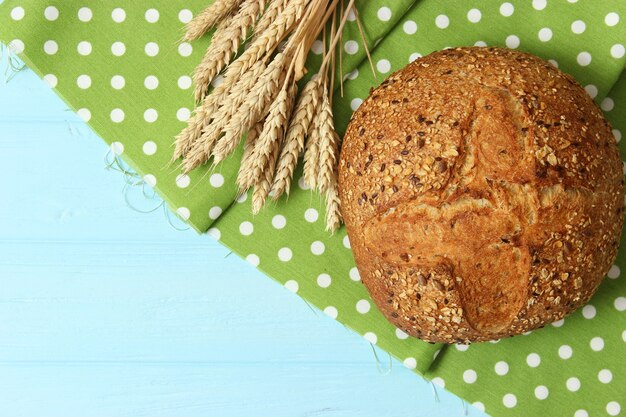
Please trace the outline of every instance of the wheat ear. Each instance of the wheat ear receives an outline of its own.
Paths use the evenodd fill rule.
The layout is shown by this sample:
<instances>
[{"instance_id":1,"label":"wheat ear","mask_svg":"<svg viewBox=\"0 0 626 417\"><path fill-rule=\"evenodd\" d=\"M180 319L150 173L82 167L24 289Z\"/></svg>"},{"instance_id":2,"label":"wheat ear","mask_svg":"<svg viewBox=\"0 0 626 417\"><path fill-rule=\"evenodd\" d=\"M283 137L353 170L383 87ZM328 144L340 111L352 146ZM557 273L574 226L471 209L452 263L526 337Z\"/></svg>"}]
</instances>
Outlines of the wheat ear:
<instances>
[{"instance_id":1,"label":"wheat ear","mask_svg":"<svg viewBox=\"0 0 626 417\"><path fill-rule=\"evenodd\" d=\"M294 100L297 93L297 86L294 81L290 86L281 90L277 98L270 108L270 112L264 125L263 130L254 149L254 157L253 177L260 179L255 185L252 200L252 210L254 214L258 214L265 202L269 194L275 172L277 158L280 151L280 147L291 112L293 108Z\"/></svg>"},{"instance_id":2,"label":"wheat ear","mask_svg":"<svg viewBox=\"0 0 626 417\"><path fill-rule=\"evenodd\" d=\"M326 230L332 232L338 230L342 222L341 205L338 192L337 174L336 170L332 174L330 185L326 193Z\"/></svg>"},{"instance_id":3,"label":"wheat ear","mask_svg":"<svg viewBox=\"0 0 626 417\"><path fill-rule=\"evenodd\" d=\"M225 135L217 143L213 153L216 160L220 161L226 158L235 149L244 133L250 129L261 119L267 114L270 105L278 95L281 85L284 81L286 76L286 66L289 60L289 54L278 53L274 59L266 68L263 74L258 78L257 82L250 91L246 99L233 115L228 124L224 130Z\"/></svg>"},{"instance_id":4,"label":"wheat ear","mask_svg":"<svg viewBox=\"0 0 626 417\"><path fill-rule=\"evenodd\" d=\"M173 161L186 156L189 151L192 147L194 142L201 134L201 132L207 118L207 114L204 110L203 106L199 106L189 120L187 126L175 137L175 148L172 160Z\"/></svg>"},{"instance_id":5,"label":"wheat ear","mask_svg":"<svg viewBox=\"0 0 626 417\"><path fill-rule=\"evenodd\" d=\"M239 77L229 77L227 72L224 81L215 88L210 95L205 96L194 111L194 115L188 120L187 125L176 137L174 154L173 158L174 160L187 155L192 148L196 140L202 135L202 131L206 125L210 122L218 108L220 103L224 101L228 96L229 90L237 81Z\"/></svg>"},{"instance_id":6,"label":"wheat ear","mask_svg":"<svg viewBox=\"0 0 626 417\"><path fill-rule=\"evenodd\" d=\"M181 142L180 146L176 146L184 149L184 144L191 142L199 137L199 133L202 129L213 117L219 106L228 96L229 91L239 80L262 56L252 55L247 52L252 48L248 48L243 54L228 66L224 75L223 82L216 87L211 93L204 98L201 104L202 108L196 110L197 117L191 118L186 129L177 138L177 142ZM274 60L280 56L278 53Z\"/></svg>"},{"instance_id":7,"label":"wheat ear","mask_svg":"<svg viewBox=\"0 0 626 417\"><path fill-rule=\"evenodd\" d=\"M195 40L201 37L211 29L220 21L233 11L239 4L242 0L215 0L213 4L212 4L191 20L187 25L184 40L189 41Z\"/></svg>"},{"instance_id":8,"label":"wheat ear","mask_svg":"<svg viewBox=\"0 0 626 417\"><path fill-rule=\"evenodd\" d=\"M230 89L234 87L239 80L261 57L257 58L256 55L252 57L244 53L228 66L224 75L223 80L212 92L203 99L202 105L205 107L204 112L211 116L228 95Z\"/></svg>"},{"instance_id":9,"label":"wheat ear","mask_svg":"<svg viewBox=\"0 0 626 417\"><path fill-rule=\"evenodd\" d=\"M301 94L293 114L283 145L276 170L276 175L271 189L272 198L276 200L284 193L289 194L292 178L299 158L304 148L305 138L310 128L314 113L320 99L321 91L320 77L316 76L306 84Z\"/></svg>"},{"instance_id":10,"label":"wheat ear","mask_svg":"<svg viewBox=\"0 0 626 417\"><path fill-rule=\"evenodd\" d=\"M212 150L222 131L224 123L219 120L213 126L213 130L209 131L203 130L202 134L194 144L183 161L183 173L188 173L199 166L207 163L211 154Z\"/></svg>"},{"instance_id":11,"label":"wheat ear","mask_svg":"<svg viewBox=\"0 0 626 417\"><path fill-rule=\"evenodd\" d=\"M227 71L224 81L215 88L210 95L204 97L201 103L195 110L194 115L190 118L186 127L176 137L174 154L173 159L175 160L181 157L186 157L193 147L195 143L202 135L203 130L214 118L221 104L227 100L230 94L230 90L233 89L244 80L249 79L244 76L238 76L231 74ZM251 76L255 75L254 71L250 71ZM259 61L264 65L266 61Z\"/></svg>"},{"instance_id":12,"label":"wheat ear","mask_svg":"<svg viewBox=\"0 0 626 417\"><path fill-rule=\"evenodd\" d=\"M281 14L270 24L268 28L251 42L249 47L245 50L239 58L229 65L228 70L237 73L241 74L248 70L253 64L267 54L271 54L278 46L281 41L294 25L302 16L306 6L310 0L291 0Z\"/></svg>"},{"instance_id":13,"label":"wheat ear","mask_svg":"<svg viewBox=\"0 0 626 417\"><path fill-rule=\"evenodd\" d=\"M251 69L245 73L235 85L215 115L212 123L205 127L203 134L210 135L214 132L219 136L224 132L230 121L244 103L251 93L252 88L255 86L259 78L267 68L265 60L259 60ZM238 144L238 139L231 149L224 150L224 141L218 138L211 150L214 160L214 164L218 164L230 154Z\"/></svg>"},{"instance_id":14,"label":"wheat ear","mask_svg":"<svg viewBox=\"0 0 626 417\"><path fill-rule=\"evenodd\" d=\"M268 63L269 55L263 59L258 61L244 74L240 78L235 85L231 88L227 98L222 103L220 109L221 113L216 113L215 118L226 116L228 120L239 112L240 108L249 98L250 94L254 94L254 89L257 85L259 81L268 70Z\"/></svg>"},{"instance_id":15,"label":"wheat ear","mask_svg":"<svg viewBox=\"0 0 626 417\"><path fill-rule=\"evenodd\" d=\"M236 15L228 21L227 25L220 27L214 36L208 49L207 50L201 63L196 69L194 73L195 95L197 101L205 94L211 82L231 61L245 39L250 28L254 26L258 17L264 8L264 0L245 0L241 5L240 9Z\"/></svg>"},{"instance_id":16,"label":"wheat ear","mask_svg":"<svg viewBox=\"0 0 626 417\"><path fill-rule=\"evenodd\" d=\"M310 0L291 0L283 12L260 37L254 39L240 56L228 66L224 75L224 82L219 86L224 90L228 90L238 81L242 74L249 70L257 61L272 54L278 46L280 42L293 27L297 20L301 18L306 6ZM211 94L213 95L217 92L217 87ZM288 47L282 52L287 52Z\"/></svg>"},{"instance_id":17,"label":"wheat ear","mask_svg":"<svg viewBox=\"0 0 626 417\"><path fill-rule=\"evenodd\" d=\"M317 184L317 180L319 169L319 147L321 139L320 136L320 104L314 111L312 123L309 129L304 158L304 166L303 173L304 181L310 188L315 189Z\"/></svg>"},{"instance_id":18,"label":"wheat ear","mask_svg":"<svg viewBox=\"0 0 626 417\"><path fill-rule=\"evenodd\" d=\"M271 24L284 10L287 5L288 0L270 0L269 4L267 8L259 20L257 24L254 29L254 36L256 37L260 34L264 32Z\"/></svg>"},{"instance_id":19,"label":"wheat ear","mask_svg":"<svg viewBox=\"0 0 626 417\"><path fill-rule=\"evenodd\" d=\"M247 184L254 181L249 180L250 172L246 171L246 167L250 165L254 153L254 149L258 138L261 135L265 121L263 120L257 123L247 134L246 140L243 147L243 153L238 173L237 182L240 195L247 191L251 187Z\"/></svg>"},{"instance_id":20,"label":"wheat ear","mask_svg":"<svg viewBox=\"0 0 626 417\"><path fill-rule=\"evenodd\" d=\"M249 95L251 87L255 85L259 76L266 70L265 60L260 60L249 71L245 73L233 87L213 116L213 121L209 123L202 129L200 137L196 140L192 147L189 151L183 163L184 169L187 172L207 162L214 151L215 147L219 142L222 134L233 116ZM214 164L220 163L223 159L214 158Z\"/></svg>"},{"instance_id":21,"label":"wheat ear","mask_svg":"<svg viewBox=\"0 0 626 417\"><path fill-rule=\"evenodd\" d=\"M330 189L333 175L337 161L339 138L334 128L332 109L328 93L324 88L323 96L320 108L319 119L320 136L319 155L319 165L317 181L317 187L320 192L323 193Z\"/></svg>"},{"instance_id":22,"label":"wheat ear","mask_svg":"<svg viewBox=\"0 0 626 417\"><path fill-rule=\"evenodd\" d=\"M219 34L219 38L214 39L199 65L195 69L193 74L194 90L194 99L198 102L207 94L210 84L221 71L226 67L241 44L240 38L233 36L233 32L232 28L227 28L224 34Z\"/></svg>"},{"instance_id":23,"label":"wheat ear","mask_svg":"<svg viewBox=\"0 0 626 417\"><path fill-rule=\"evenodd\" d=\"M176 138L176 148L174 154L174 160L187 154L195 141L200 137L202 130L213 117L220 103L227 98L229 89L233 87L245 72L260 59L263 51L270 52L276 47L279 40L293 24L296 18L301 16L304 8L309 0L295 0L290 3L270 26L272 35L265 33L254 42L239 58L229 65L224 76L224 81L202 100L201 107L196 109L196 114L189 120L188 125ZM253 125L246 125L245 129L240 130L236 136L240 138L243 133ZM256 118L261 118L261 114Z\"/></svg>"}]
</instances>

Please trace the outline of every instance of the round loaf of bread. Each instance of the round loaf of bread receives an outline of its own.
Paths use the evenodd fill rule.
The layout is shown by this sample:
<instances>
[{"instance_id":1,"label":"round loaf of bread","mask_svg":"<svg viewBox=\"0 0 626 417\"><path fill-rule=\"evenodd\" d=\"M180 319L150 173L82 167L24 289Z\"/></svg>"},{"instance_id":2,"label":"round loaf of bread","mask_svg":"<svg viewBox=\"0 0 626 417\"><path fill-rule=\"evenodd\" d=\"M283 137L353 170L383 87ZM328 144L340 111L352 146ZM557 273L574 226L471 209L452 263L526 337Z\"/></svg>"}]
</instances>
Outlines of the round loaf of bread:
<instances>
[{"instance_id":1,"label":"round loaf of bread","mask_svg":"<svg viewBox=\"0 0 626 417\"><path fill-rule=\"evenodd\" d=\"M459 48L437 52L416 61L383 82L355 112L344 139L339 169L339 184L343 214L359 272L376 305L393 324L410 335L432 342L461 343L491 340L523 333L564 317L588 301L615 259L622 229L624 197L622 164L611 127L590 97L574 79L536 56L501 48Z\"/></svg>"}]
</instances>

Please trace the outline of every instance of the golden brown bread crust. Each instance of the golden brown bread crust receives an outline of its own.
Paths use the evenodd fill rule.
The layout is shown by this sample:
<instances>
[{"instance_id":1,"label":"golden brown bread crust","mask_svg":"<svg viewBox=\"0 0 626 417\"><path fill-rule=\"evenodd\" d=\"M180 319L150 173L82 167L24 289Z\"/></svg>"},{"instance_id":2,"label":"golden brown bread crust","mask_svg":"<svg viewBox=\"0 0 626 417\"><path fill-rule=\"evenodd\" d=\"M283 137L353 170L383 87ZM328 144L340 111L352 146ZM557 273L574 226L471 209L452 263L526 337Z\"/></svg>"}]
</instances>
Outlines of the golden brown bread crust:
<instances>
[{"instance_id":1,"label":"golden brown bread crust","mask_svg":"<svg viewBox=\"0 0 626 417\"><path fill-rule=\"evenodd\" d=\"M360 274L375 303L392 323L409 334L433 342L466 342L491 340L525 332L562 318L588 301L615 259L623 221L623 166L609 125L596 105L574 79L533 55L500 48L459 48L437 52L416 61L390 77L370 95L354 115L344 138L339 169L339 183L344 217Z\"/></svg>"}]
</instances>

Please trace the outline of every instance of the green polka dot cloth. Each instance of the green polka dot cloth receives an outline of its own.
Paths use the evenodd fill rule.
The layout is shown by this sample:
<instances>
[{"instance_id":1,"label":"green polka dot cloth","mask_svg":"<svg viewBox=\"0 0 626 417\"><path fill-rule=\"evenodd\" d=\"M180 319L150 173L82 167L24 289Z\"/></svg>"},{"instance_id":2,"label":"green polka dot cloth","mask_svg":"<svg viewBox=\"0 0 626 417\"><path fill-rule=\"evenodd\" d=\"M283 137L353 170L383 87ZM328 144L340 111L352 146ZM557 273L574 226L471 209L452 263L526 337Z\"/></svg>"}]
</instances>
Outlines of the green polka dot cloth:
<instances>
[{"instance_id":1,"label":"green polka dot cloth","mask_svg":"<svg viewBox=\"0 0 626 417\"><path fill-rule=\"evenodd\" d=\"M150 0L135 2L83 0L0 0L0 38L49 84L92 128L166 200L170 207L198 231L210 234L254 265L328 315L402 361L404 365L463 398L492 416L626 416L626 278L620 275L626 264L624 248L592 302L571 316L535 332L494 343L444 347L415 340L386 322L371 301L361 282L351 254L350 243L343 229L333 235L324 232L324 206L319 197L304 186L298 170L292 194L253 217L247 195L237 198L234 185L238 162L235 157L214 169L202 168L184 177L170 162L173 137L181 130L193 107L190 75L209 40L181 44L182 26L206 5L207 0ZM367 96L370 88L411 61L438 49L463 45L498 45L533 52L575 76L611 119L618 142L626 131L625 0L518 0L506 2L491 0L357 0L376 74L372 74L353 14L349 18L343 42L344 95L336 94L334 105L338 130L343 132L351 115ZM314 45L309 61L311 69L320 62L321 44Z\"/></svg>"}]
</instances>

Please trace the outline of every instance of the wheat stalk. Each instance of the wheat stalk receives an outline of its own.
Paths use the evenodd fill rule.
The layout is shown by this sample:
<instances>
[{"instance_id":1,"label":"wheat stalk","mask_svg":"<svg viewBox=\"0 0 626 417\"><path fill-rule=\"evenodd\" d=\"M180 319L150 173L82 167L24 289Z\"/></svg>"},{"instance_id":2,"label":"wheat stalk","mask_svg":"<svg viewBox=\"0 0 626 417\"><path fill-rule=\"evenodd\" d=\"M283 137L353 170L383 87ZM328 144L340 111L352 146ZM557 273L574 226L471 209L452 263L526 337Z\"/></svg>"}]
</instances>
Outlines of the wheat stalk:
<instances>
[{"instance_id":1,"label":"wheat stalk","mask_svg":"<svg viewBox=\"0 0 626 417\"><path fill-rule=\"evenodd\" d=\"M242 0L216 0L213 4L204 10L190 21L187 25L184 40L189 41L195 40L200 38L210 30L220 21L231 13L239 4Z\"/></svg>"},{"instance_id":2,"label":"wheat stalk","mask_svg":"<svg viewBox=\"0 0 626 417\"><path fill-rule=\"evenodd\" d=\"M277 158L280 151L280 147L284 134L285 127L288 122L293 106L294 101L297 91L297 86L294 81L289 87L285 87L280 91L278 96L272 105L268 116L254 150L254 154L251 158L254 160L252 177L260 179L255 185L252 200L252 210L255 215L261 210L269 194L275 172Z\"/></svg>"},{"instance_id":3,"label":"wheat stalk","mask_svg":"<svg viewBox=\"0 0 626 417\"><path fill-rule=\"evenodd\" d=\"M361 20L359 16L357 8L353 8L356 19L357 26L361 37L368 60L370 67L372 73L375 81L378 82L377 72L374 68L374 65L370 50L366 40L365 33L361 23Z\"/></svg>"},{"instance_id":4,"label":"wheat stalk","mask_svg":"<svg viewBox=\"0 0 626 417\"><path fill-rule=\"evenodd\" d=\"M305 140L312 122L314 114L320 99L322 85L320 77L316 76L305 85L295 109L287 132L278 162L276 170L276 176L273 183L271 193L274 200L278 199L281 195L285 193L289 194L291 182L300 154L303 152Z\"/></svg>"},{"instance_id":5,"label":"wheat stalk","mask_svg":"<svg viewBox=\"0 0 626 417\"><path fill-rule=\"evenodd\" d=\"M254 26L260 14L263 10L265 6L265 0L244 0L235 16L228 20L226 26L218 28L207 50L201 63L196 69L194 73L194 83L196 87L196 99L199 100L206 92L211 82L231 61L234 55L238 50L245 39L250 28Z\"/></svg>"}]
</instances>

